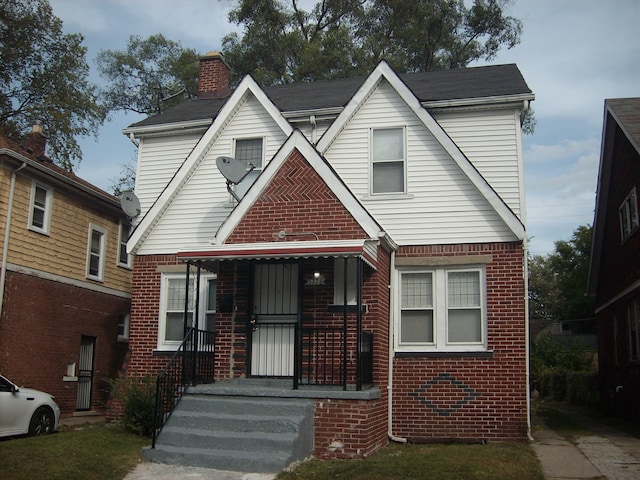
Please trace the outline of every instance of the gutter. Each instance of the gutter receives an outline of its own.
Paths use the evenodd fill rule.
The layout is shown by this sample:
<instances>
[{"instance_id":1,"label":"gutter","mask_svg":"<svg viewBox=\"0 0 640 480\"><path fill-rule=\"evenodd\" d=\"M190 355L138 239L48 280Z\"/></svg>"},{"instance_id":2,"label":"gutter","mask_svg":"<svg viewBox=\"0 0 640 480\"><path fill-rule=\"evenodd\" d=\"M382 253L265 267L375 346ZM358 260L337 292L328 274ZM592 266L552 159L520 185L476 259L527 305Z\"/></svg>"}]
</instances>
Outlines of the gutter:
<instances>
[{"instance_id":1,"label":"gutter","mask_svg":"<svg viewBox=\"0 0 640 480\"><path fill-rule=\"evenodd\" d=\"M23 162L19 167L12 172L10 183L10 188L8 200L7 214L5 226L5 230L3 246L3 251L1 264L0 281L0 319L1 317L4 300L5 284L6 280L7 260L10 236L11 222L12 218L13 202L15 190L15 183L18 172L27 167L27 162Z\"/></svg>"}]
</instances>

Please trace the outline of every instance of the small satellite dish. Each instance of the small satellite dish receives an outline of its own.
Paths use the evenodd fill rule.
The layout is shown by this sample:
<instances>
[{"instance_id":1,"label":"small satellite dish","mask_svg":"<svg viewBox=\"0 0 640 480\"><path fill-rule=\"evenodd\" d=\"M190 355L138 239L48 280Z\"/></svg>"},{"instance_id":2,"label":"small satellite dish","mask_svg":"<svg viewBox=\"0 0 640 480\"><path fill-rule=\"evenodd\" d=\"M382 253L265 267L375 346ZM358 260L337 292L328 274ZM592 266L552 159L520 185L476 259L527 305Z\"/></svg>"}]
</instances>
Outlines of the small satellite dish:
<instances>
[{"instance_id":1,"label":"small satellite dish","mask_svg":"<svg viewBox=\"0 0 640 480\"><path fill-rule=\"evenodd\" d=\"M130 192L124 192L120 197L121 207L124 212L129 218L133 218L138 216L141 212L140 208L140 204L139 200L134 193L129 191Z\"/></svg>"},{"instance_id":2,"label":"small satellite dish","mask_svg":"<svg viewBox=\"0 0 640 480\"><path fill-rule=\"evenodd\" d=\"M246 166L241 162L231 157L224 156L216 157L216 164L222 175L232 184L239 184L248 173Z\"/></svg>"}]
</instances>

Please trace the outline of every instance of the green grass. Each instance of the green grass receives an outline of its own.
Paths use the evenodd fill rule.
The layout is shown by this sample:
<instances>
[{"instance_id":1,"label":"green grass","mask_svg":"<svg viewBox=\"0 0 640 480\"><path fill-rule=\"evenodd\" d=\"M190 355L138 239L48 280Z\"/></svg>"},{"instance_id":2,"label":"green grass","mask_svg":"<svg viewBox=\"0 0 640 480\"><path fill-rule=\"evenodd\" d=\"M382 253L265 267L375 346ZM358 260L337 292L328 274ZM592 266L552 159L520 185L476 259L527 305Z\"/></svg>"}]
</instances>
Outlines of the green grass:
<instances>
[{"instance_id":1,"label":"green grass","mask_svg":"<svg viewBox=\"0 0 640 480\"><path fill-rule=\"evenodd\" d=\"M454 444L414 445L389 445L372 457L362 460L319 461L314 459L302 463L290 471L277 475L277 480L323 480L327 479L362 480L489 480L542 480L543 476L538 460L530 446L525 443L491 443L484 445Z\"/></svg>"},{"instance_id":2,"label":"green grass","mask_svg":"<svg viewBox=\"0 0 640 480\"><path fill-rule=\"evenodd\" d=\"M0 441L0 478L16 480L46 479L51 480L121 480L140 462L140 453L142 446L151 444L149 439L133 435L119 426L102 424L71 430L63 430L49 436L16 438Z\"/></svg>"}]
</instances>

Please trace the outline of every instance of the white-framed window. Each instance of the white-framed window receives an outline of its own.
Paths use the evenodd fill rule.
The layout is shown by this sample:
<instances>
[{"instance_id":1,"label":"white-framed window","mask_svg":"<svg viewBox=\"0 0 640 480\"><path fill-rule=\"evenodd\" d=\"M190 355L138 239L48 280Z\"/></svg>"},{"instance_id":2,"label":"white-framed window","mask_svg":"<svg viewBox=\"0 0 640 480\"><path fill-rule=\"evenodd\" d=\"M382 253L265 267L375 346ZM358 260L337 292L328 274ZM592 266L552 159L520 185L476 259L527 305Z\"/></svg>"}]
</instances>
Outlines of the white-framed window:
<instances>
[{"instance_id":1,"label":"white-framed window","mask_svg":"<svg viewBox=\"0 0 640 480\"><path fill-rule=\"evenodd\" d=\"M428 268L399 270L399 297L395 337L397 350L418 352L423 351L479 351L486 350L486 304L485 271L483 267L432 267Z\"/></svg>"},{"instance_id":2,"label":"white-framed window","mask_svg":"<svg viewBox=\"0 0 640 480\"><path fill-rule=\"evenodd\" d=\"M53 200L53 190L49 187L34 181L32 184L28 229L48 235L50 230L50 223Z\"/></svg>"},{"instance_id":3,"label":"white-framed window","mask_svg":"<svg viewBox=\"0 0 640 480\"><path fill-rule=\"evenodd\" d=\"M398 127L396 128L380 128L371 130L371 194L406 193L406 152L405 127Z\"/></svg>"},{"instance_id":4,"label":"white-framed window","mask_svg":"<svg viewBox=\"0 0 640 480\"><path fill-rule=\"evenodd\" d=\"M129 335L130 313L119 313L118 316L118 324L117 341L122 342L129 342Z\"/></svg>"},{"instance_id":5,"label":"white-framed window","mask_svg":"<svg viewBox=\"0 0 640 480\"><path fill-rule=\"evenodd\" d=\"M104 281L105 259L107 232L104 228L91 224L89 228L87 254L87 269L86 274L87 278L99 281Z\"/></svg>"},{"instance_id":6,"label":"white-framed window","mask_svg":"<svg viewBox=\"0 0 640 480\"><path fill-rule=\"evenodd\" d=\"M622 203L619 209L621 232L621 238L623 242L633 234L638 229L639 223L638 207L637 203L636 188L634 187Z\"/></svg>"},{"instance_id":7,"label":"white-framed window","mask_svg":"<svg viewBox=\"0 0 640 480\"><path fill-rule=\"evenodd\" d=\"M119 234L118 264L119 266L127 268L132 268L132 256L127 253L127 242L130 235L130 225L121 221L120 225Z\"/></svg>"},{"instance_id":8,"label":"white-framed window","mask_svg":"<svg viewBox=\"0 0 640 480\"><path fill-rule=\"evenodd\" d=\"M185 326L184 322L186 282L185 273L164 273L161 278L161 288L158 337L158 349L163 350L176 349L183 340ZM195 300L198 295L199 305L198 330L214 331L215 325L216 303L216 275L207 273L200 276L200 292L196 291L197 283L194 275L190 275L189 282L189 296L187 320L189 326L195 326L194 318Z\"/></svg>"},{"instance_id":9,"label":"white-framed window","mask_svg":"<svg viewBox=\"0 0 640 480\"><path fill-rule=\"evenodd\" d=\"M234 146L234 158L238 161L245 165L248 172L253 165L253 170L235 187L235 191L238 196L242 198L259 175L263 167L264 159L264 138L261 137L257 138L241 138L235 139Z\"/></svg>"},{"instance_id":10,"label":"white-framed window","mask_svg":"<svg viewBox=\"0 0 640 480\"><path fill-rule=\"evenodd\" d=\"M628 315L629 321L630 361L640 361L640 296L631 301L628 307L629 310Z\"/></svg>"},{"instance_id":11,"label":"white-framed window","mask_svg":"<svg viewBox=\"0 0 640 480\"><path fill-rule=\"evenodd\" d=\"M334 305L344 305L344 278L345 258L336 258L334 261ZM353 257L348 257L347 262L347 305L357 305L357 258Z\"/></svg>"}]
</instances>

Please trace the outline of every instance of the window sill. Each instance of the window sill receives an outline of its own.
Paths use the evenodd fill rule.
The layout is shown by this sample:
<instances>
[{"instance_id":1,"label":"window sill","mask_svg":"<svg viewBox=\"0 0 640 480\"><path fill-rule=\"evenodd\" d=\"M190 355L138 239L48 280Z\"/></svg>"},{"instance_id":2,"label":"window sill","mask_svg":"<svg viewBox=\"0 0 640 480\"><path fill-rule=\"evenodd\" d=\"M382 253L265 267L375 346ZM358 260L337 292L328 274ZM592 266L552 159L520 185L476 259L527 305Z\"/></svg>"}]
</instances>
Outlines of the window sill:
<instances>
[{"instance_id":1,"label":"window sill","mask_svg":"<svg viewBox=\"0 0 640 480\"><path fill-rule=\"evenodd\" d=\"M344 312L344 305L336 304L332 304L328 306L328 311L332 313L340 313ZM347 313L357 313L358 309L356 304L347 304ZM368 307L365 303L362 306L362 313L368 313Z\"/></svg>"},{"instance_id":2,"label":"window sill","mask_svg":"<svg viewBox=\"0 0 640 480\"><path fill-rule=\"evenodd\" d=\"M409 200L414 198L414 195L406 193L388 193L384 194L367 195L361 198L361 200L366 202L371 201L378 201L401 200Z\"/></svg>"},{"instance_id":3,"label":"window sill","mask_svg":"<svg viewBox=\"0 0 640 480\"><path fill-rule=\"evenodd\" d=\"M397 351L395 353L395 357L400 358L493 358L493 351L423 351L419 352Z\"/></svg>"}]
</instances>

